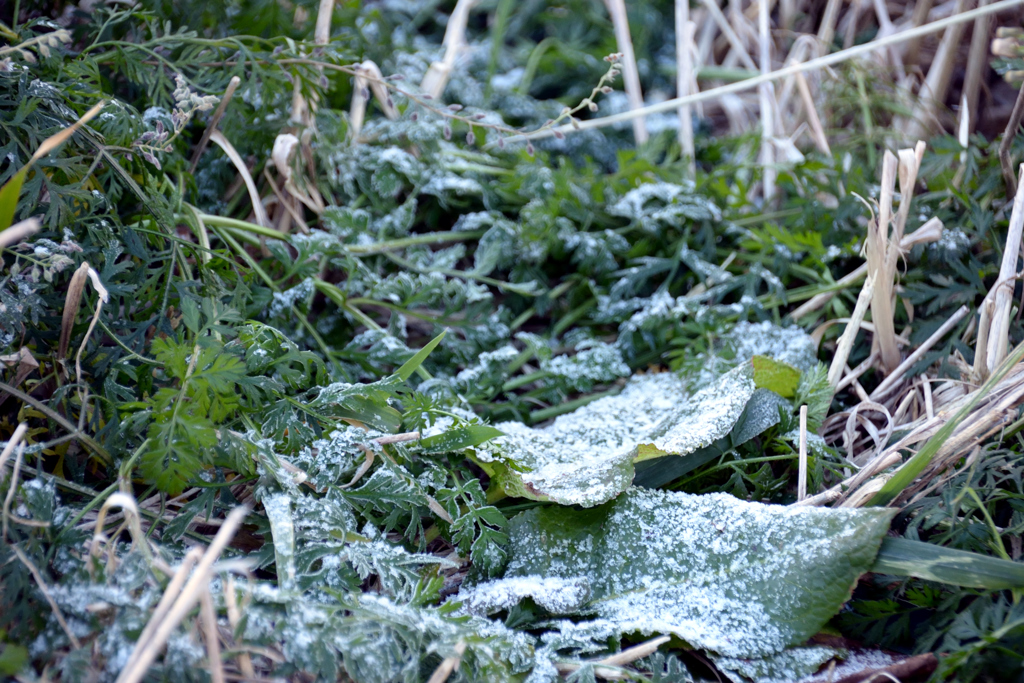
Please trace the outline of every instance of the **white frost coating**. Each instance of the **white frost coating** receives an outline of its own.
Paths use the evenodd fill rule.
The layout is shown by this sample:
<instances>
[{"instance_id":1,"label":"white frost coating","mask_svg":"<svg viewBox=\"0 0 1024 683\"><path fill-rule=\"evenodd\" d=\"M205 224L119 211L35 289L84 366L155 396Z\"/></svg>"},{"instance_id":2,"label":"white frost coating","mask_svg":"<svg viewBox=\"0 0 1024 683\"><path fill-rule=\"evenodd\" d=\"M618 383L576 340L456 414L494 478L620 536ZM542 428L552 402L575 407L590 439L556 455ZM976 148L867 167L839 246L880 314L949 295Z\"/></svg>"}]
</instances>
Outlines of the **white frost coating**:
<instances>
[{"instance_id":1,"label":"white frost coating","mask_svg":"<svg viewBox=\"0 0 1024 683\"><path fill-rule=\"evenodd\" d=\"M632 460L634 447L657 427L686 397L681 381L673 374L665 373L634 377L619 395L600 399L570 414L558 417L552 425L541 429L532 429L520 423L508 422L494 425L506 435L494 440L506 457L529 470L519 475L527 492L548 497L564 504L594 505L609 500L629 486L633 478Z\"/></svg>"},{"instance_id":2,"label":"white frost coating","mask_svg":"<svg viewBox=\"0 0 1024 683\"><path fill-rule=\"evenodd\" d=\"M817 347L812 337L797 326L780 327L766 321L759 323L739 322L724 338L735 350L737 360L748 360L755 355L763 355L788 364L802 371L810 370L817 364Z\"/></svg>"},{"instance_id":3,"label":"white frost coating","mask_svg":"<svg viewBox=\"0 0 1024 683\"><path fill-rule=\"evenodd\" d=\"M713 657L715 664L733 683L746 683L751 680L757 683L802 683L811 679L819 680L823 683L829 679L829 672L825 670L823 679L819 679L814 675L825 663L834 658L843 656L845 651L825 646L807 646L790 648L771 656L758 659L745 659L725 657ZM837 676L831 680L841 678Z\"/></svg>"},{"instance_id":4,"label":"white frost coating","mask_svg":"<svg viewBox=\"0 0 1024 683\"><path fill-rule=\"evenodd\" d=\"M584 579L566 579L554 577L546 578L535 576L505 578L488 582L469 589L463 589L455 599L463 604L460 612L484 616L515 606L521 599L528 597L541 607L554 614L568 614L579 610L590 598L589 583Z\"/></svg>"},{"instance_id":5,"label":"white frost coating","mask_svg":"<svg viewBox=\"0 0 1024 683\"><path fill-rule=\"evenodd\" d=\"M816 633L847 598L859 575L869 567L892 515L891 511L778 507L742 501L725 494L696 495L632 488L596 514L550 507L526 511L509 522L510 558L504 578L520 576L588 580L593 597L578 613L594 616L592 621L572 626L574 632L585 628L593 638L626 634L672 634L699 648L732 658L760 658L776 654Z\"/></svg>"},{"instance_id":6,"label":"white frost coating","mask_svg":"<svg viewBox=\"0 0 1024 683\"><path fill-rule=\"evenodd\" d=\"M838 664L833 672L826 670L799 680L798 683L826 683L843 679L859 673L891 666L897 663L902 659L881 651L873 650L864 650L851 653L844 661ZM886 680L884 675L875 680Z\"/></svg>"},{"instance_id":7,"label":"white frost coating","mask_svg":"<svg viewBox=\"0 0 1024 683\"><path fill-rule=\"evenodd\" d=\"M751 365L745 364L724 375L713 384L701 390L668 417L656 432L661 432L653 443L658 450L670 454L686 454L703 447L728 434L739 418L755 390Z\"/></svg>"},{"instance_id":8,"label":"white frost coating","mask_svg":"<svg viewBox=\"0 0 1024 683\"><path fill-rule=\"evenodd\" d=\"M586 339L576 345L577 354L573 356L558 356L549 360L541 361L540 369L563 378L574 388L578 390L589 388L593 383L606 382L629 375L630 369L623 360L621 352L617 347L600 341Z\"/></svg>"}]
</instances>

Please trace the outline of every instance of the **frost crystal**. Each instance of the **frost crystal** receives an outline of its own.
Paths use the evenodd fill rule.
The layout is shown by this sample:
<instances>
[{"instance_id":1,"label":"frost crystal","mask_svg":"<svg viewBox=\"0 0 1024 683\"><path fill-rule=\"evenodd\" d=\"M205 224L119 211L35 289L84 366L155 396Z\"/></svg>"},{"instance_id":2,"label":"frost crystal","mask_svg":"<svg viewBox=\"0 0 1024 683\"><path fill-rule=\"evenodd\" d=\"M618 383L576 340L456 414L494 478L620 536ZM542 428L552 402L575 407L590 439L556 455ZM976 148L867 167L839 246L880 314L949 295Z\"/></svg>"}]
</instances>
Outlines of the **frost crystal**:
<instances>
[{"instance_id":1,"label":"frost crystal","mask_svg":"<svg viewBox=\"0 0 1024 683\"><path fill-rule=\"evenodd\" d=\"M577 611L590 599L590 589L587 581L579 579L545 578L533 576L507 578L489 582L460 592L457 599L462 605L462 610L468 614L488 615L514 606L522 599L528 597L541 607L554 614L565 614Z\"/></svg>"},{"instance_id":2,"label":"frost crystal","mask_svg":"<svg viewBox=\"0 0 1024 683\"><path fill-rule=\"evenodd\" d=\"M633 488L614 501L592 511L558 507L535 508L510 521L510 558L504 578L527 577L535 585L538 577L588 581L592 599L577 612L595 617L572 628L594 628L596 635L669 634L726 657L759 659L803 642L819 630L847 599L859 576L871 566L894 511L879 509L834 509L780 507L742 501L725 494L695 495ZM484 584L472 590L502 590L502 585Z\"/></svg>"}]
</instances>

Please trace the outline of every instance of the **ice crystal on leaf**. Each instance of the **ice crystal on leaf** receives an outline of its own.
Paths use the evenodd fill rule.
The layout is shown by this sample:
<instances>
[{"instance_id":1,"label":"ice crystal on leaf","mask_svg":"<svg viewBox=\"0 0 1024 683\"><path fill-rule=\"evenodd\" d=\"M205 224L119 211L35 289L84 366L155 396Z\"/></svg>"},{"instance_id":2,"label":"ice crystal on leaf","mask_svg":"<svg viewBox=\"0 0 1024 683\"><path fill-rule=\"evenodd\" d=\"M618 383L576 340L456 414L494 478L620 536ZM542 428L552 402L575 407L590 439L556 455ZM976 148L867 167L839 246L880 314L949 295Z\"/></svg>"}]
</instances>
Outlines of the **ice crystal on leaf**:
<instances>
[{"instance_id":1,"label":"ice crystal on leaf","mask_svg":"<svg viewBox=\"0 0 1024 683\"><path fill-rule=\"evenodd\" d=\"M726 657L757 658L773 655L803 642L818 631L848 598L859 576L870 568L894 512L882 509L835 509L779 507L741 501L726 494L695 495L632 488L614 501L588 511L546 506L522 513L510 521L510 560L503 580L530 576L530 583L553 579L587 581L591 592L590 600L575 612L591 618L572 627L577 630L590 624L596 636L671 634L694 646ZM495 589L493 582L464 589L470 597Z\"/></svg>"}]
</instances>

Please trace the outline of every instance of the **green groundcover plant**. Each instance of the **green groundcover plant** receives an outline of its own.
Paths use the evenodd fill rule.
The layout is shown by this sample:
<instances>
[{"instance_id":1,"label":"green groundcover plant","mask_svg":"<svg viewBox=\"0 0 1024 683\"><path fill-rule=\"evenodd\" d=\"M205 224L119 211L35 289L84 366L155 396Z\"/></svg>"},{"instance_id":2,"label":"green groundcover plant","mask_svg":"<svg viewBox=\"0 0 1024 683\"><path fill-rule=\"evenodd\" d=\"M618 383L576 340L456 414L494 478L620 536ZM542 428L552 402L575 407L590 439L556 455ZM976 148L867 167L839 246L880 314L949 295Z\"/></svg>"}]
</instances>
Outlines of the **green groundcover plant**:
<instances>
[{"instance_id":1,"label":"green groundcover plant","mask_svg":"<svg viewBox=\"0 0 1024 683\"><path fill-rule=\"evenodd\" d=\"M483 3L469 27L469 48L439 98L425 97L415 85L440 59L448 9L435 3L336 3L327 41L314 39L319 3L260 1L241 3L152 2L69 5L56 23L40 8L16 3L0 49L0 231L37 218L39 231L0 250L0 429L4 543L0 545L0 676L44 680L219 680L218 675L373 681L560 679L792 681L865 648L896 654L939 653L935 679L986 680L1024 665L1020 551L1024 462L1016 420L946 485L902 508L795 508L800 406L808 406L808 489L824 490L855 468L840 448L815 436L826 416L858 400L849 391L833 394L823 361L840 328L811 333L819 321L850 317L857 290L842 290L815 316L791 321L786 313L861 263L866 197L878 197L873 157L837 94L837 117L852 130L834 159L810 154L781 168L777 207L752 202L759 171L748 137L717 137L698 126L696 177L688 177L671 116L638 148L626 128L594 129L527 142L516 134L623 107L615 40L597 3ZM942 240L906 253L897 323L913 323L911 345L929 337L961 304L980 305L997 275L1009 215L994 143L977 136L965 150L946 137L931 143L907 232L938 216L947 228ZM671 4L641 1L629 10L647 89L673 88L660 45L671 44ZM915 365L958 378L954 352L973 363L964 321ZM609 663L606 658L645 640L656 644L635 658ZM872 348L861 336L849 364L867 360ZM1024 338L1015 318L1010 340Z\"/></svg>"}]
</instances>

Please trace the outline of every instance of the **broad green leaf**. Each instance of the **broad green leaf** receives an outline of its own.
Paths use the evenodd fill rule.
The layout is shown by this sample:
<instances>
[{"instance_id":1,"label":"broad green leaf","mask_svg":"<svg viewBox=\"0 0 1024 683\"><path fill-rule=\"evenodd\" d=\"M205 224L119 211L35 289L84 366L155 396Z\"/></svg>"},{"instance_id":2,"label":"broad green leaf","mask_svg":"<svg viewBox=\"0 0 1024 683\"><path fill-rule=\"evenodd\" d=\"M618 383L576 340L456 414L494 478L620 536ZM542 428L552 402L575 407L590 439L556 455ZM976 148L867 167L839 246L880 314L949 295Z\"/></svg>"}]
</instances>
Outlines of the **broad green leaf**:
<instances>
[{"instance_id":1,"label":"broad green leaf","mask_svg":"<svg viewBox=\"0 0 1024 683\"><path fill-rule=\"evenodd\" d=\"M26 174L27 166L9 179L0 190L0 231L5 230L12 225L21 190Z\"/></svg>"},{"instance_id":2,"label":"broad green leaf","mask_svg":"<svg viewBox=\"0 0 1024 683\"><path fill-rule=\"evenodd\" d=\"M634 377L617 396L602 398L557 419L548 427L534 430L515 422L495 425L507 435L494 441L503 452L495 457L478 453L480 464L494 476L493 482L508 495L542 501L591 506L610 500L627 488L634 479L634 463L680 455L664 463L663 472L655 474L653 466L643 466L645 487L664 484L708 462L778 422L779 397L758 389L758 380L792 394L801 374L797 367L813 366L814 341L799 329L745 323L731 333L729 344L736 351L724 374L700 376L707 384L690 396L686 380L667 374ZM749 402L759 390L761 398L756 403L757 418L744 422L745 430L732 441L726 439L743 416Z\"/></svg>"},{"instance_id":3,"label":"broad green leaf","mask_svg":"<svg viewBox=\"0 0 1024 683\"><path fill-rule=\"evenodd\" d=\"M716 459L726 452L743 444L779 423L780 419L780 408L790 409L788 403L772 391L757 388L754 392L736 423L729 434L709 445L682 456L669 456L637 462L635 466L636 473L633 481L633 485L648 488L661 487Z\"/></svg>"},{"instance_id":4,"label":"broad green leaf","mask_svg":"<svg viewBox=\"0 0 1024 683\"><path fill-rule=\"evenodd\" d=\"M292 510L292 500L287 494L277 493L266 497L262 501L271 527L275 556L275 565L279 588L284 591L294 590L296 578L295 551L295 528Z\"/></svg>"},{"instance_id":5,"label":"broad green leaf","mask_svg":"<svg viewBox=\"0 0 1024 683\"><path fill-rule=\"evenodd\" d=\"M322 388L316 399L309 403L309 407L317 411L325 411L337 416L359 421L385 432L396 432L401 423L401 414L387 402L395 396L403 380L396 374L373 383L363 384L353 384L337 382Z\"/></svg>"},{"instance_id":6,"label":"broad green leaf","mask_svg":"<svg viewBox=\"0 0 1024 683\"><path fill-rule=\"evenodd\" d=\"M754 390L750 366L746 365L719 378L709 389L688 397L681 379L669 373L634 377L619 395L599 399L570 414L560 417L548 428L532 429L518 423L503 423L496 426L506 435L495 440L510 467L502 468L500 463L486 463L498 472L497 481L508 495L563 504L596 505L611 499L629 487L634 475L633 465L640 447L653 442L663 447L656 453L651 448L639 453L651 457L667 453L688 453L728 434ZM731 406L723 415L723 402Z\"/></svg>"},{"instance_id":7,"label":"broad green leaf","mask_svg":"<svg viewBox=\"0 0 1024 683\"><path fill-rule=\"evenodd\" d=\"M411 376L421 365L429 355L439 344L444 338L447 331L443 331L429 342L395 372L403 381L407 381Z\"/></svg>"},{"instance_id":8,"label":"broad green leaf","mask_svg":"<svg viewBox=\"0 0 1024 683\"><path fill-rule=\"evenodd\" d=\"M871 572L913 577L966 587L979 588L987 590L1001 590L1024 587L1024 564L971 552L947 548L924 542L898 538L885 538Z\"/></svg>"},{"instance_id":9,"label":"broad green leaf","mask_svg":"<svg viewBox=\"0 0 1024 683\"><path fill-rule=\"evenodd\" d=\"M752 363L746 362L731 370L689 399L685 400L650 433L640 438L635 451L635 460L640 461L670 455L684 455L705 447L728 434L739 419L756 388L753 378L754 372Z\"/></svg>"},{"instance_id":10,"label":"broad green leaf","mask_svg":"<svg viewBox=\"0 0 1024 683\"><path fill-rule=\"evenodd\" d=\"M468 425L463 427L452 429L439 434L423 438L417 443L426 453L437 453L453 451L476 446L503 435L503 432L488 425Z\"/></svg>"},{"instance_id":11,"label":"broad green leaf","mask_svg":"<svg viewBox=\"0 0 1024 683\"><path fill-rule=\"evenodd\" d=\"M790 398L794 396L800 380L801 374L799 370L785 363L763 355L754 355L751 360L754 371L753 381L757 387L768 389L786 398Z\"/></svg>"},{"instance_id":12,"label":"broad green leaf","mask_svg":"<svg viewBox=\"0 0 1024 683\"><path fill-rule=\"evenodd\" d=\"M742 501L724 494L698 495L632 488L613 502L588 510L548 506L523 512L509 522L510 558L504 579L528 578L544 591L550 578L586 582L591 597L586 603L566 609L566 615L584 615L593 619L574 626L589 627L599 636L617 638L627 634L666 634L676 636L693 646L727 657L762 658L803 643L820 630L848 599L860 575L871 568L894 511L878 509L835 509L782 507ZM474 595L493 589L493 582L467 587L459 598L471 603Z\"/></svg>"}]
</instances>

